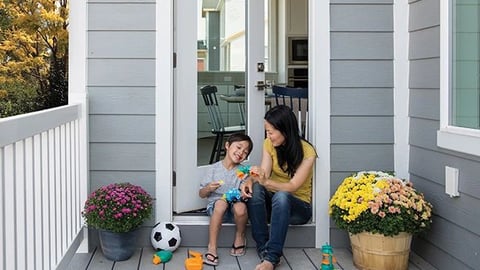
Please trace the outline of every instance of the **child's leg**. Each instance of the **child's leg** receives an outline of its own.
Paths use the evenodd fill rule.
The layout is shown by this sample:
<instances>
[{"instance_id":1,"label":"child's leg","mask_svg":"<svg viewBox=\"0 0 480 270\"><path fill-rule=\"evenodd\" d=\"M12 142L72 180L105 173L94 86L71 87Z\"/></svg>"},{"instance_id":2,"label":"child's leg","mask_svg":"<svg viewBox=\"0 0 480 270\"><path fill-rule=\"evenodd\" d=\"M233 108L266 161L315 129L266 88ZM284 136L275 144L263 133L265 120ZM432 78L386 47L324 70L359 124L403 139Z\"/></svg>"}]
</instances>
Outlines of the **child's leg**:
<instances>
[{"instance_id":1,"label":"child's leg","mask_svg":"<svg viewBox=\"0 0 480 270\"><path fill-rule=\"evenodd\" d=\"M244 202L238 202L233 204L234 219L236 226L236 230L235 237L232 250L232 255L237 254L243 254L245 250L246 238L245 232L246 230L246 225L248 220L247 207Z\"/></svg>"},{"instance_id":2,"label":"child's leg","mask_svg":"<svg viewBox=\"0 0 480 270\"><path fill-rule=\"evenodd\" d=\"M221 228L223 216L228 207L228 205L226 201L222 200L217 200L215 203L214 207L213 212L210 218L209 233L209 237L208 252L214 254L216 257L217 253L217 241L219 232Z\"/></svg>"}]
</instances>

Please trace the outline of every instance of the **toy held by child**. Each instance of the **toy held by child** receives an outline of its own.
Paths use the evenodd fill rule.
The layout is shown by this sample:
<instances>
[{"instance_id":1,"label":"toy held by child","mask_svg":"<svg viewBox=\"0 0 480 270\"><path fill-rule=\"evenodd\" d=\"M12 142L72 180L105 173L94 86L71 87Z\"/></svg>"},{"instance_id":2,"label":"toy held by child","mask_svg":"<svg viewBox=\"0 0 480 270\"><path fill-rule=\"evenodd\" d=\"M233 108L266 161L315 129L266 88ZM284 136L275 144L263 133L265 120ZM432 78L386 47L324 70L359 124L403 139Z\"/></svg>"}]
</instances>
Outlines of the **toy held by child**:
<instances>
[{"instance_id":1,"label":"toy held by child","mask_svg":"<svg viewBox=\"0 0 480 270\"><path fill-rule=\"evenodd\" d=\"M233 189L229 189L226 193L224 193L222 198L228 202L234 203L240 201L241 199L241 194L239 189L237 188L231 188Z\"/></svg>"}]
</instances>

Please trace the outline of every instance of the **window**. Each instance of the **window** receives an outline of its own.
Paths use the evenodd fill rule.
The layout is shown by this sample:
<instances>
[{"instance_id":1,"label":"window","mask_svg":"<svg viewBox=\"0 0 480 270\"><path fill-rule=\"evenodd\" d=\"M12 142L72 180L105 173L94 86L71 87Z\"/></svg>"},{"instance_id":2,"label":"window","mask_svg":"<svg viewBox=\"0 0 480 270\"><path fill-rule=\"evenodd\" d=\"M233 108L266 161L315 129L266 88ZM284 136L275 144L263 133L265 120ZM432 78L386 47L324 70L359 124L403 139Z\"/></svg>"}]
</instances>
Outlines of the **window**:
<instances>
[{"instance_id":1,"label":"window","mask_svg":"<svg viewBox=\"0 0 480 270\"><path fill-rule=\"evenodd\" d=\"M457 0L441 1L441 89L440 94L441 98L440 109L440 129L437 135L437 143L439 147L474 155L480 156L480 5L478 1Z\"/></svg>"}]
</instances>

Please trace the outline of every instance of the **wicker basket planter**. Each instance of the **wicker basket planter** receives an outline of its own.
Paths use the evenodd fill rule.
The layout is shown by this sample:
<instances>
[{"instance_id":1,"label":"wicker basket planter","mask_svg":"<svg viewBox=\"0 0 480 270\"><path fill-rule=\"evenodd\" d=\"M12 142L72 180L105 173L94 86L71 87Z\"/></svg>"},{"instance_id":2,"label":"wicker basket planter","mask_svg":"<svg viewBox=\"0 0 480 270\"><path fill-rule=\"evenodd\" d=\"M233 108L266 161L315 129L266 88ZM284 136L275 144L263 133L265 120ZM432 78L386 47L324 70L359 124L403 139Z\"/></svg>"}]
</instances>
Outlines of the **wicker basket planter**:
<instances>
[{"instance_id":1,"label":"wicker basket planter","mask_svg":"<svg viewBox=\"0 0 480 270\"><path fill-rule=\"evenodd\" d=\"M412 235L403 232L395 236L385 236L381 234L374 234L366 232L355 234L350 234L350 238L353 256L354 265L361 270L408 270L408 265Z\"/></svg>"}]
</instances>

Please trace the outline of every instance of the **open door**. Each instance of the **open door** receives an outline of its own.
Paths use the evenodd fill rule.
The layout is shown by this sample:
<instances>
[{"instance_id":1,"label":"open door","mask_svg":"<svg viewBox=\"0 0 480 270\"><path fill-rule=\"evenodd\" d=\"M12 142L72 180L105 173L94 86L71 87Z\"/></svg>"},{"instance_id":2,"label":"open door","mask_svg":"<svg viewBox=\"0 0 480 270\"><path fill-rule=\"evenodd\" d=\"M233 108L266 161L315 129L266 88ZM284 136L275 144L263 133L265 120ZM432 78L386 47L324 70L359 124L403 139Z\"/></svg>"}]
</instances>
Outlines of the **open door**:
<instances>
[{"instance_id":1,"label":"open door","mask_svg":"<svg viewBox=\"0 0 480 270\"><path fill-rule=\"evenodd\" d=\"M198 197L199 184L209 162L213 140L207 111L199 93L201 86L214 85L219 89L218 95L235 96L237 101L243 97L243 104L219 99L219 105L222 111L226 125L246 125L246 131L254 140L254 150L250 156L250 162L256 163L260 162L261 146L264 137L263 120L265 109L265 93L262 85L265 80L265 73L268 69L265 56L265 31L263 26L269 25L265 10L264 0L179 0L174 2L175 15L174 24L174 47L176 54L176 67L174 71L175 94L174 125L174 169L175 173L174 192L174 212L178 214L185 212L204 208L207 203Z\"/></svg>"}]
</instances>

